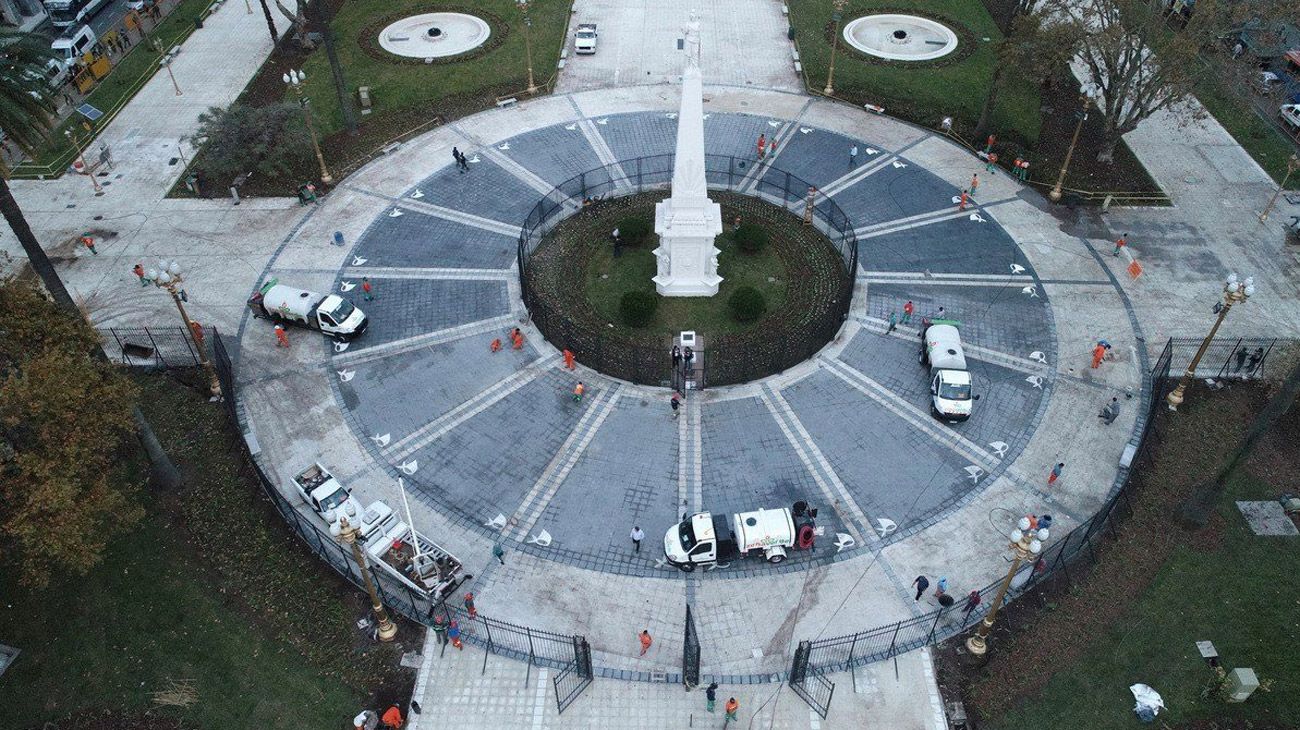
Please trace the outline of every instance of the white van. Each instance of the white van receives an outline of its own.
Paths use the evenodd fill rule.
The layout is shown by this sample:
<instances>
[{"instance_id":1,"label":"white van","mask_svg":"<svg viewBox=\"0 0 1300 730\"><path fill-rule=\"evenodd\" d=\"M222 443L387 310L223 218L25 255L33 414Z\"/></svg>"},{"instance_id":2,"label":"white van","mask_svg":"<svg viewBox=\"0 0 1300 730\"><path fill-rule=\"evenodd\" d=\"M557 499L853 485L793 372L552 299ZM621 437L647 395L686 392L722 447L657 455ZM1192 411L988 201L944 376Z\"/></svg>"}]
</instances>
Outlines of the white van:
<instances>
[{"instance_id":1,"label":"white van","mask_svg":"<svg viewBox=\"0 0 1300 730\"><path fill-rule=\"evenodd\" d=\"M58 37L51 42L51 48L56 58L56 63L60 64L65 70L71 69L77 60L92 49L97 42L97 37L94 31L87 25L82 25L74 31Z\"/></svg>"},{"instance_id":2,"label":"white van","mask_svg":"<svg viewBox=\"0 0 1300 730\"><path fill-rule=\"evenodd\" d=\"M929 367L932 414L936 418L947 421L965 421L970 417L974 400L980 397L972 394L972 378L967 368L957 327L950 324L932 324L924 331L922 347L918 359L921 364Z\"/></svg>"},{"instance_id":3,"label":"white van","mask_svg":"<svg viewBox=\"0 0 1300 730\"><path fill-rule=\"evenodd\" d=\"M322 294L281 285L274 279L249 299L248 304L257 317L264 317L275 321L295 324L317 330L330 337L344 341L349 341L361 335L367 327L369 321L363 311L347 300L333 294Z\"/></svg>"}]
</instances>

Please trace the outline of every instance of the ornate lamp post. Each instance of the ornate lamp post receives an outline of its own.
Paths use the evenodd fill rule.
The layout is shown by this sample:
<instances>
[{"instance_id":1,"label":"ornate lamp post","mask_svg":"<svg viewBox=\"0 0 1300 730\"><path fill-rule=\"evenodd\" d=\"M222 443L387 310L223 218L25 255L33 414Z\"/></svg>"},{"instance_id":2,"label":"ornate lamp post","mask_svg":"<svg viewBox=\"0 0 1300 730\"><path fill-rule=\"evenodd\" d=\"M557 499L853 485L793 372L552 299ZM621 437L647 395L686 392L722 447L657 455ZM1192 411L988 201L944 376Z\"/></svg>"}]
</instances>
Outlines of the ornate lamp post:
<instances>
[{"instance_id":1,"label":"ornate lamp post","mask_svg":"<svg viewBox=\"0 0 1300 730\"><path fill-rule=\"evenodd\" d=\"M354 560L358 567L366 589L371 601L372 609L377 621L378 627L377 635L380 641L387 642L393 641L397 632L397 627L389 618L379 598L372 580L363 551L357 541L358 528L350 525L346 517L341 517L339 522L333 526L331 531L338 530L338 534L344 543L349 546Z\"/></svg>"},{"instance_id":2,"label":"ornate lamp post","mask_svg":"<svg viewBox=\"0 0 1300 730\"><path fill-rule=\"evenodd\" d=\"M319 164L322 184L327 185L333 185L333 179L326 166L314 129L308 98L304 96L302 85L306 78L304 72L300 70L291 70L282 77L285 83L293 88L297 94L304 112L304 116L309 132L315 154Z\"/></svg>"},{"instance_id":3,"label":"ornate lamp post","mask_svg":"<svg viewBox=\"0 0 1300 730\"><path fill-rule=\"evenodd\" d=\"M1287 159L1287 171L1281 183L1270 199L1268 203L1259 217L1261 222L1267 221L1272 208L1280 194L1284 190L1291 175L1298 169L1300 169L1300 156L1293 154Z\"/></svg>"},{"instance_id":4,"label":"ornate lamp post","mask_svg":"<svg viewBox=\"0 0 1300 730\"><path fill-rule=\"evenodd\" d=\"M80 143L79 137L72 132L71 128L64 131L65 135L73 145L77 155L77 159L81 164L92 184L96 196L102 196L105 192L86 163Z\"/></svg>"},{"instance_id":5,"label":"ornate lamp post","mask_svg":"<svg viewBox=\"0 0 1300 730\"><path fill-rule=\"evenodd\" d=\"M220 383L214 368L206 354L203 339L199 334L197 325L191 321L183 304L184 298L183 287L184 279L182 269L177 261L159 261L158 268L148 270L145 274L145 279L159 288L164 289L171 295L197 351L200 363L209 379L209 392L215 398L219 398L222 394Z\"/></svg>"},{"instance_id":6,"label":"ornate lamp post","mask_svg":"<svg viewBox=\"0 0 1300 730\"><path fill-rule=\"evenodd\" d=\"M531 46L530 37L531 19L528 13L529 5L529 0L516 0L521 12L523 20L523 32L526 49L526 57L528 80L528 94L535 95L538 89L534 80L534 72L531 57Z\"/></svg>"},{"instance_id":7,"label":"ornate lamp post","mask_svg":"<svg viewBox=\"0 0 1300 730\"><path fill-rule=\"evenodd\" d=\"M842 12L846 4L847 0L834 0L833 5L834 9L832 15L832 19L834 23L834 29L827 82L823 91L824 95L829 96L833 95L834 91L833 84L833 79L835 67L835 59L840 31L840 23L842 19Z\"/></svg>"},{"instance_id":8,"label":"ornate lamp post","mask_svg":"<svg viewBox=\"0 0 1300 730\"><path fill-rule=\"evenodd\" d=\"M1063 183L1079 137L1081 132L1082 124L1087 119L1088 107L1094 97L1093 93L1084 85L1080 89L1080 108L1076 113L1076 126L1056 182L1049 194L1049 198L1054 202L1058 202L1063 197Z\"/></svg>"},{"instance_id":9,"label":"ornate lamp post","mask_svg":"<svg viewBox=\"0 0 1300 730\"><path fill-rule=\"evenodd\" d=\"M1255 292L1253 277L1248 277L1239 282L1236 273L1230 273L1223 287L1223 303L1216 306L1218 317L1174 390L1165 397L1170 411L1175 411L1184 402L1186 388L1194 377L1196 369L1201 359L1232 306L1237 303L1243 302Z\"/></svg>"},{"instance_id":10,"label":"ornate lamp post","mask_svg":"<svg viewBox=\"0 0 1300 730\"><path fill-rule=\"evenodd\" d=\"M965 643L967 649L973 656L982 657L987 651L987 637L1012 581L1023 562L1041 552L1043 544L1049 537L1049 529L1031 529L1031 523L1028 517L1022 517L1010 535L1010 546L1014 554L1012 565L1000 587L988 613L979 625L976 634L969 637Z\"/></svg>"}]
</instances>

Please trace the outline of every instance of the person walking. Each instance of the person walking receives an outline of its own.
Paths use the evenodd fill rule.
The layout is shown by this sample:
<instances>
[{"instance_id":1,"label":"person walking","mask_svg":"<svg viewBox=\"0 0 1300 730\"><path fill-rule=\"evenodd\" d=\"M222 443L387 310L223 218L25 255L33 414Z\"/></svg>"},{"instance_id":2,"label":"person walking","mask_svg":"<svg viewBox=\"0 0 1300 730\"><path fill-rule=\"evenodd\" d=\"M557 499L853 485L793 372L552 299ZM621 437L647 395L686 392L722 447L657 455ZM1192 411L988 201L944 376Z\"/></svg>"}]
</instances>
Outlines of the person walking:
<instances>
[{"instance_id":1,"label":"person walking","mask_svg":"<svg viewBox=\"0 0 1300 730\"><path fill-rule=\"evenodd\" d=\"M1063 462L1056 464L1051 470L1047 482L1048 486L1053 486L1060 477L1063 470L1064 464Z\"/></svg>"},{"instance_id":2,"label":"person walking","mask_svg":"<svg viewBox=\"0 0 1300 730\"><path fill-rule=\"evenodd\" d=\"M895 331L897 324L897 316L895 312L891 311L888 318L888 326L886 334L889 334Z\"/></svg>"},{"instance_id":3,"label":"person walking","mask_svg":"<svg viewBox=\"0 0 1300 730\"><path fill-rule=\"evenodd\" d=\"M585 392L585 386L583 382L579 381L574 388L572 396L573 402L580 404L582 401L583 396Z\"/></svg>"},{"instance_id":4,"label":"person walking","mask_svg":"<svg viewBox=\"0 0 1300 730\"><path fill-rule=\"evenodd\" d=\"M959 202L959 206L958 211L960 212L965 210L968 204L969 200L969 195L967 190L963 190L960 195Z\"/></svg>"},{"instance_id":5,"label":"person walking","mask_svg":"<svg viewBox=\"0 0 1300 730\"><path fill-rule=\"evenodd\" d=\"M692 346L687 346L684 350L683 356L684 368L685 371L689 371L693 367L694 353Z\"/></svg>"},{"instance_id":6,"label":"person walking","mask_svg":"<svg viewBox=\"0 0 1300 730\"><path fill-rule=\"evenodd\" d=\"M914 305L912 301L908 300L903 307L903 311L902 324L910 324L914 310Z\"/></svg>"},{"instance_id":7,"label":"person walking","mask_svg":"<svg viewBox=\"0 0 1300 730\"><path fill-rule=\"evenodd\" d=\"M775 137L770 139L768 147L768 157L771 158L775 157L776 152L777 148L777 142Z\"/></svg>"},{"instance_id":8,"label":"person walking","mask_svg":"<svg viewBox=\"0 0 1300 730\"><path fill-rule=\"evenodd\" d=\"M513 329L511 334L512 346L514 350L522 350L524 342L524 337L521 330L517 327Z\"/></svg>"},{"instance_id":9,"label":"person walking","mask_svg":"<svg viewBox=\"0 0 1300 730\"><path fill-rule=\"evenodd\" d=\"M461 632L458 622L452 619L447 630L447 635L450 642L456 649L463 651L463 645L461 639L460 640Z\"/></svg>"},{"instance_id":10,"label":"person walking","mask_svg":"<svg viewBox=\"0 0 1300 730\"><path fill-rule=\"evenodd\" d=\"M468 616L472 619L477 617L477 612L475 604L475 597L473 591L466 593L463 598L463 602Z\"/></svg>"},{"instance_id":11,"label":"person walking","mask_svg":"<svg viewBox=\"0 0 1300 730\"><path fill-rule=\"evenodd\" d=\"M652 644L653 640L647 628L639 633L639 641L641 648L639 656L644 656Z\"/></svg>"},{"instance_id":12,"label":"person walking","mask_svg":"<svg viewBox=\"0 0 1300 730\"><path fill-rule=\"evenodd\" d=\"M942 599L942 597L946 595L947 587L947 577L941 577L935 588L934 595L937 599Z\"/></svg>"},{"instance_id":13,"label":"person walking","mask_svg":"<svg viewBox=\"0 0 1300 730\"><path fill-rule=\"evenodd\" d=\"M858 153L858 148L856 144L851 146L849 153L849 167L851 168L856 166L856 161Z\"/></svg>"},{"instance_id":14,"label":"person walking","mask_svg":"<svg viewBox=\"0 0 1300 730\"><path fill-rule=\"evenodd\" d=\"M505 565L504 558L504 550L500 544L494 544L492 551L493 556L497 559L499 563L503 566Z\"/></svg>"},{"instance_id":15,"label":"person walking","mask_svg":"<svg viewBox=\"0 0 1300 730\"><path fill-rule=\"evenodd\" d=\"M682 354L680 347L678 345L674 344L671 350L672 365L674 372L681 368Z\"/></svg>"},{"instance_id":16,"label":"person walking","mask_svg":"<svg viewBox=\"0 0 1300 730\"><path fill-rule=\"evenodd\" d=\"M281 347L288 348L290 345L288 336L283 326L284 325L277 324L274 328L274 332L277 339L277 347Z\"/></svg>"},{"instance_id":17,"label":"person walking","mask_svg":"<svg viewBox=\"0 0 1300 730\"><path fill-rule=\"evenodd\" d=\"M639 553L641 545L645 535L639 526L634 526L630 534L630 538L634 546L634 552Z\"/></svg>"},{"instance_id":18,"label":"person walking","mask_svg":"<svg viewBox=\"0 0 1300 730\"><path fill-rule=\"evenodd\" d=\"M147 287L149 282L145 279L145 271L141 263L137 263L132 270L133 274L137 276L142 287ZM1242 353L1240 358L1240 362L1244 362L1245 358L1245 352L1243 348ZM1239 366L1237 370L1241 370Z\"/></svg>"},{"instance_id":19,"label":"person walking","mask_svg":"<svg viewBox=\"0 0 1300 730\"><path fill-rule=\"evenodd\" d=\"M89 235L83 235L80 239L81 243L94 255L98 256L95 241L93 237Z\"/></svg>"},{"instance_id":20,"label":"person walking","mask_svg":"<svg viewBox=\"0 0 1300 730\"><path fill-rule=\"evenodd\" d=\"M434 617L432 628L438 645L444 645L448 643L448 626L443 616L439 615Z\"/></svg>"},{"instance_id":21,"label":"person walking","mask_svg":"<svg viewBox=\"0 0 1300 730\"><path fill-rule=\"evenodd\" d=\"M368 277L363 277L362 287L363 293L363 299L366 301L374 301L373 289L372 285L369 281Z\"/></svg>"},{"instance_id":22,"label":"person walking","mask_svg":"<svg viewBox=\"0 0 1300 730\"><path fill-rule=\"evenodd\" d=\"M1112 255L1114 256L1118 256L1123 248L1127 247L1127 233L1125 233L1115 241L1114 247Z\"/></svg>"},{"instance_id":23,"label":"person walking","mask_svg":"<svg viewBox=\"0 0 1300 730\"><path fill-rule=\"evenodd\" d=\"M991 175L995 175L995 169L998 158L998 154L990 152L987 156L986 167L986 172Z\"/></svg>"},{"instance_id":24,"label":"person walking","mask_svg":"<svg viewBox=\"0 0 1300 730\"><path fill-rule=\"evenodd\" d=\"M724 721L728 722L738 720L737 715L739 707L738 701L734 697L730 697L724 707L725 711Z\"/></svg>"},{"instance_id":25,"label":"person walking","mask_svg":"<svg viewBox=\"0 0 1300 730\"><path fill-rule=\"evenodd\" d=\"M671 397L670 401L671 413L673 419L675 420L679 417L680 401L679 396L675 391Z\"/></svg>"},{"instance_id":26,"label":"person walking","mask_svg":"<svg viewBox=\"0 0 1300 730\"><path fill-rule=\"evenodd\" d=\"M1092 360L1091 369L1098 369L1106 354L1106 348L1105 344L1098 342L1094 347L1092 353Z\"/></svg>"},{"instance_id":27,"label":"person walking","mask_svg":"<svg viewBox=\"0 0 1300 730\"><path fill-rule=\"evenodd\" d=\"M1265 355L1264 347L1259 347L1248 357L1246 376L1258 376L1259 367Z\"/></svg>"},{"instance_id":28,"label":"person walking","mask_svg":"<svg viewBox=\"0 0 1300 730\"><path fill-rule=\"evenodd\" d=\"M757 159L761 160L764 158L766 150L766 138L765 134L761 133L760 134L757 141Z\"/></svg>"},{"instance_id":29,"label":"person walking","mask_svg":"<svg viewBox=\"0 0 1300 730\"><path fill-rule=\"evenodd\" d=\"M976 173L972 175L972 179L968 189L973 196L976 192L979 184L978 174Z\"/></svg>"},{"instance_id":30,"label":"person walking","mask_svg":"<svg viewBox=\"0 0 1300 730\"><path fill-rule=\"evenodd\" d=\"M1233 369L1233 373L1240 373L1244 370L1246 361L1249 353L1246 347L1239 347L1235 354L1235 365Z\"/></svg>"},{"instance_id":31,"label":"person walking","mask_svg":"<svg viewBox=\"0 0 1300 730\"><path fill-rule=\"evenodd\" d=\"M912 583L916 588L916 594L913 601L919 601L919 600L930 585L928 579L923 575L918 575L917 577Z\"/></svg>"},{"instance_id":32,"label":"person walking","mask_svg":"<svg viewBox=\"0 0 1300 730\"><path fill-rule=\"evenodd\" d=\"M452 152L454 162L456 167L459 171L464 172L461 169L462 165L461 154L457 147L454 146Z\"/></svg>"},{"instance_id":33,"label":"person walking","mask_svg":"<svg viewBox=\"0 0 1300 730\"><path fill-rule=\"evenodd\" d=\"M1105 406L1098 415L1103 420L1106 425L1112 424L1119 415L1121 408L1117 397L1113 397L1110 403Z\"/></svg>"},{"instance_id":34,"label":"person walking","mask_svg":"<svg viewBox=\"0 0 1300 730\"><path fill-rule=\"evenodd\" d=\"M707 712L711 713L715 712L716 692L719 686L717 682L712 682L706 689L706 708Z\"/></svg>"},{"instance_id":35,"label":"person walking","mask_svg":"<svg viewBox=\"0 0 1300 730\"><path fill-rule=\"evenodd\" d=\"M566 348L562 351L564 362L564 367L567 369L572 370L576 369L576 359L574 353Z\"/></svg>"},{"instance_id":36,"label":"person walking","mask_svg":"<svg viewBox=\"0 0 1300 730\"><path fill-rule=\"evenodd\" d=\"M970 615L982 602L982 596L978 590L973 590L968 594L966 602L963 608L963 621L968 620Z\"/></svg>"}]
</instances>

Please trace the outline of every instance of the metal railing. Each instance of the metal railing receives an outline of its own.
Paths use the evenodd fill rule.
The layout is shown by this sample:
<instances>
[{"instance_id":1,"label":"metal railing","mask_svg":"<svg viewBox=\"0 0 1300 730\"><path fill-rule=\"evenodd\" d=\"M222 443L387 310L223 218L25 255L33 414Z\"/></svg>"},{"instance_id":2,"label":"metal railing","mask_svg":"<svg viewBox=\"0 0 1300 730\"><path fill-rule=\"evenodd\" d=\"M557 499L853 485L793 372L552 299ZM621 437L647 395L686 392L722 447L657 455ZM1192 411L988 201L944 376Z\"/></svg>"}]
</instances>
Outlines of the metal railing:
<instances>
[{"instance_id":1,"label":"metal railing","mask_svg":"<svg viewBox=\"0 0 1300 730\"><path fill-rule=\"evenodd\" d=\"M812 678L885 659L936 643L963 632L987 611L1004 578L1000 578L978 590L980 601L972 606L967 596L965 605L945 606L926 614L840 636L800 641L788 677L793 690L825 718L834 685L828 681L815 683ZM1007 602L1029 590L1045 577L1061 571L1068 577L1070 564L1085 555L1096 562L1096 544L1108 532L1114 538L1116 522L1132 513L1129 491L1133 476L1151 463L1153 446L1159 442L1159 426L1164 409L1164 397L1174 384L1170 367L1176 348L1172 339L1166 345L1150 372L1151 394L1145 410L1139 418L1139 435L1136 441L1136 453L1122 481L1098 512L1049 547L1033 562L1020 569L1012 580Z\"/></svg>"},{"instance_id":2,"label":"metal railing","mask_svg":"<svg viewBox=\"0 0 1300 730\"><path fill-rule=\"evenodd\" d=\"M129 366L163 369L196 367L201 364L190 335L182 328L112 327L98 330L106 353L110 359ZM216 334L214 329L211 335Z\"/></svg>"},{"instance_id":3,"label":"metal railing","mask_svg":"<svg viewBox=\"0 0 1300 730\"><path fill-rule=\"evenodd\" d=\"M709 384L724 385L745 382L781 371L809 359L836 335L849 313L858 259L858 243L850 217L831 199L813 192L811 207L807 201L815 187L800 177L752 158L718 155L705 155L705 170L709 188L757 198L802 217L827 237L838 261L834 295L822 311L806 313L810 320L775 331L767 326L761 336L700 334L708 335L708 357L703 359ZM660 347L641 346L594 326L581 324L534 280L532 257L547 235L559 222L593 204L598 205L607 200L670 187L675 154L630 159L584 172L556 186L533 207L522 226L517 253L522 299L534 323L550 342L575 352L580 361L600 372L637 383L660 386L672 383L669 342Z\"/></svg>"}]
</instances>

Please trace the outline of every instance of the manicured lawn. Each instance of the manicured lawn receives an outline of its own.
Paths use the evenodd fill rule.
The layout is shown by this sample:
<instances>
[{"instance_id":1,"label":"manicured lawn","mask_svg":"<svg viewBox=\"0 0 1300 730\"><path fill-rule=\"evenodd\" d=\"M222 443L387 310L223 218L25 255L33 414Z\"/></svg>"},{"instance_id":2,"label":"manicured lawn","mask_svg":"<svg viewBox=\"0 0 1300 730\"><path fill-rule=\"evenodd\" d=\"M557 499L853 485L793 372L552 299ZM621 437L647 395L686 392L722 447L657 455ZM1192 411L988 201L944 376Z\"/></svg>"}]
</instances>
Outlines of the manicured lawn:
<instances>
[{"instance_id":1,"label":"manicured lawn","mask_svg":"<svg viewBox=\"0 0 1300 730\"><path fill-rule=\"evenodd\" d=\"M930 62L907 63L871 60L843 41L841 25L834 80L836 95L859 103L871 103L884 106L888 114L935 128L945 114L970 121L971 125L978 118L995 62L994 45L1002 36L982 3L974 0L850 0L843 13L844 24L860 16L880 12L912 12L956 25L960 44L973 45L973 49L961 47L952 55L960 60L937 59ZM791 23L796 28L798 46L809 85L819 90L825 86L830 58L829 26L833 10L832 0L798 0L789 4ZM1024 144L1032 146L1039 137L1038 93L1034 85L1011 82L1003 93L992 123L1005 139L1018 138Z\"/></svg>"},{"instance_id":2,"label":"manicured lawn","mask_svg":"<svg viewBox=\"0 0 1300 730\"><path fill-rule=\"evenodd\" d=\"M103 563L84 579L59 582L35 594L12 584L12 571L0 570L0 589L5 597L3 642L23 652L0 680L0 728L23 728L93 710L137 715L153 708L152 693L167 689L171 681L192 680L197 700L188 708L158 708L154 713L198 728L341 728L372 696L407 681L394 674L395 655L372 650L351 624L365 609L329 568L302 549L240 471L221 409L165 376L142 377L143 409L187 480L179 494L159 494L143 487L148 464L136 448L125 448L118 479L141 486L140 499L149 512L141 526L112 544Z\"/></svg>"},{"instance_id":3,"label":"manicured lawn","mask_svg":"<svg viewBox=\"0 0 1300 730\"><path fill-rule=\"evenodd\" d=\"M742 286L754 287L764 294L769 312L784 307L787 283L784 264L771 246L755 254L742 253L735 247L731 231L727 229L714 243L722 252L719 256L719 273L724 279L715 297L660 297L655 319L644 328L645 333L660 333L671 336L687 329L721 335L739 332L761 325L763 319L741 324L731 316L726 305L731 295ZM655 286L651 279L656 273L657 264L652 251L656 243L648 243L632 249L626 249L621 257L614 259L611 245L592 245L589 250L591 257L586 279L587 297L599 316L611 322L620 322L619 303L624 292L639 290L655 293Z\"/></svg>"},{"instance_id":4,"label":"manicured lawn","mask_svg":"<svg viewBox=\"0 0 1300 730\"><path fill-rule=\"evenodd\" d=\"M1259 445L1251 459L1233 473L1207 526L1190 532L1172 520L1183 499L1216 469L1263 406L1262 391L1236 385L1232 390L1214 394L1201 391L1167 422L1153 465L1145 469L1144 483L1134 496L1134 515L1120 526L1120 541L1105 548L1100 563L1067 593L1045 599L1047 608L1015 620L1015 630L1001 639L1000 652L967 690L988 727L1009 730L1051 719L1051 726L1104 730L1136 727L1129 685L1144 682L1160 692L1168 708L1157 719L1177 728L1183 723L1214 722L1235 727L1294 727L1300 724L1300 706L1293 701L1300 678L1299 630L1294 562L1300 538L1254 536L1233 501L1272 500L1282 491L1296 490L1295 467L1299 410L1293 409ZM1201 694L1214 675L1196 649L1196 640L1213 641L1225 668L1252 667L1262 680L1273 680L1272 692L1258 692L1243 704L1226 704ZM1022 684L1016 673L1033 677Z\"/></svg>"},{"instance_id":5,"label":"manicured lawn","mask_svg":"<svg viewBox=\"0 0 1300 730\"><path fill-rule=\"evenodd\" d=\"M1279 184L1286 173L1286 159L1297 151L1295 146L1266 121L1260 118L1248 100L1224 87L1208 72L1201 87L1196 93L1197 98L1214 117L1236 140ZM1272 105L1274 114L1279 102Z\"/></svg>"},{"instance_id":6,"label":"manicured lawn","mask_svg":"<svg viewBox=\"0 0 1300 730\"><path fill-rule=\"evenodd\" d=\"M354 99L357 87L369 85L374 103L374 116L411 112L407 127L414 127L425 120L429 101L472 93L493 86L500 94L523 92L527 87L526 60L522 18L515 0L483 0L467 5L430 3L426 0L349 0L341 4L332 24L348 88ZM368 29L367 38L382 30L381 20L406 14L467 9L482 16L492 27L491 44L501 37L501 43L487 52L461 61L429 64L393 57L378 60L361 47L362 32ZM562 0L535 0L530 5L532 58L536 84L541 85L554 75L569 16L569 3ZM306 60L307 90L325 135L342 128L342 118L324 50L319 48Z\"/></svg>"}]
</instances>

